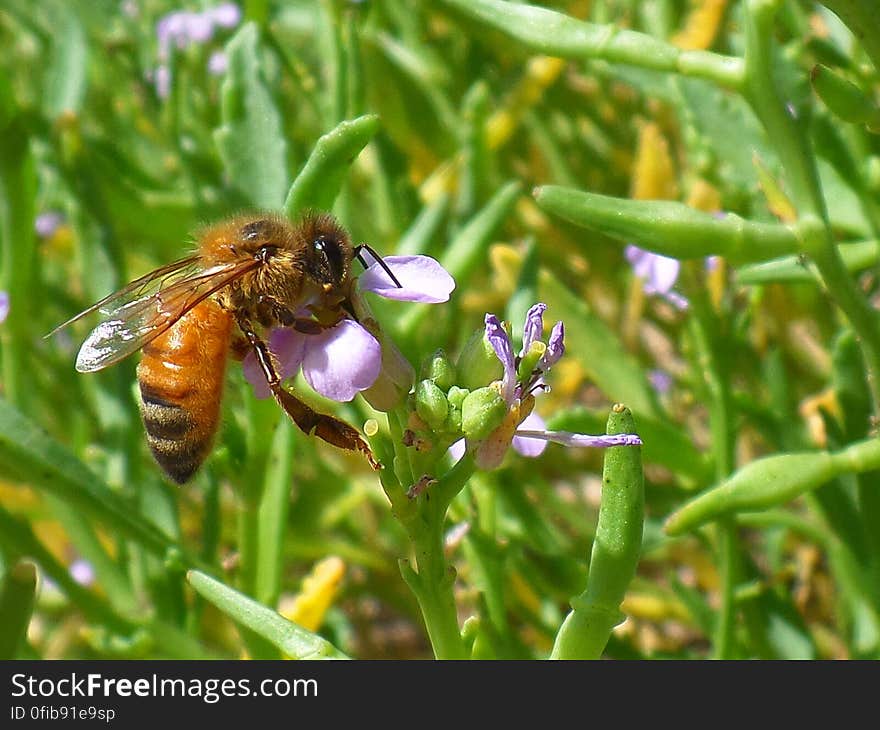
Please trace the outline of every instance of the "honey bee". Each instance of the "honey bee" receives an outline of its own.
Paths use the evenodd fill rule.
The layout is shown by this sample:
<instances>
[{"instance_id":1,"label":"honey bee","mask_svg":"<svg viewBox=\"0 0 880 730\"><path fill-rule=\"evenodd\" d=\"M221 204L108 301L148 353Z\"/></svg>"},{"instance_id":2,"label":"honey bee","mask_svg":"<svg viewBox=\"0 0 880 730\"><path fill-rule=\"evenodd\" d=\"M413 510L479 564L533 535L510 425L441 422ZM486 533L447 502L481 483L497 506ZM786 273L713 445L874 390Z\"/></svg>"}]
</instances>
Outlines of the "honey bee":
<instances>
[{"instance_id":1,"label":"honey bee","mask_svg":"<svg viewBox=\"0 0 880 730\"><path fill-rule=\"evenodd\" d=\"M230 354L241 360L252 350L277 402L301 430L340 448L362 452L374 468L380 468L366 442L354 427L332 416L317 412L282 387L278 366L260 333L272 327L290 327L305 334L316 334L334 326L346 317L356 319L350 299L355 279L350 272L355 257L365 266L362 250L368 251L399 288L399 282L381 258L366 243L354 247L346 231L330 215L308 215L295 225L275 214L240 216L213 225L199 232L197 252L146 274L60 325L50 335L98 309L105 316L82 344L75 366L79 372L95 372L116 363L140 349L144 355L137 367L141 414L151 452L166 474L180 485L190 479L210 452L218 425L226 364Z\"/></svg>"}]
</instances>

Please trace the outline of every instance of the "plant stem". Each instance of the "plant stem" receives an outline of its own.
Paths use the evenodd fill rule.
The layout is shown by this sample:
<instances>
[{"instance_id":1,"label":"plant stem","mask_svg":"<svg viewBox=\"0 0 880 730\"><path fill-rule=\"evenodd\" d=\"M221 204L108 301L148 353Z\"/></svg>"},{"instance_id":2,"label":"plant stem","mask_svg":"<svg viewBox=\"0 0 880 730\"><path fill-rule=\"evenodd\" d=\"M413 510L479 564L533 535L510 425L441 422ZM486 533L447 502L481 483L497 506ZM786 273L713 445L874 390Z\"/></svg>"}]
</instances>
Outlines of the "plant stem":
<instances>
[{"instance_id":1,"label":"plant stem","mask_svg":"<svg viewBox=\"0 0 880 730\"><path fill-rule=\"evenodd\" d=\"M747 7L745 69L743 93L762 123L786 170L792 198L798 211L799 219L796 229L800 237L802 250L813 259L830 294L847 317L860 339L866 361L875 409L878 403L878 377L880 373L880 330L875 313L848 273L834 242L815 162L804 129L780 97L773 75L773 62L771 46L773 35L773 19L779 4L778 0L749 0Z\"/></svg>"}]
</instances>

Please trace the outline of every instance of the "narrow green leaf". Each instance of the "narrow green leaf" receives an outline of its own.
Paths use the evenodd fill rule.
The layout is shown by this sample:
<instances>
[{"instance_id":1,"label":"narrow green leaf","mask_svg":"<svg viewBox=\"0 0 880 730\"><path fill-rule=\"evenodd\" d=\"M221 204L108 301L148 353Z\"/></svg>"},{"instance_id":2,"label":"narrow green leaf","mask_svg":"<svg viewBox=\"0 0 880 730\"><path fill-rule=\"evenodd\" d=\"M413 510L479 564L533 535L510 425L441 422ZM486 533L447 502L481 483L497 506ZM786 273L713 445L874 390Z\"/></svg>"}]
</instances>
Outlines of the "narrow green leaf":
<instances>
[{"instance_id":1,"label":"narrow green leaf","mask_svg":"<svg viewBox=\"0 0 880 730\"><path fill-rule=\"evenodd\" d=\"M379 118L374 115L365 115L352 120L344 121L318 139L313 151L288 191L283 210L287 217L295 219L309 210L326 211L330 210L340 190L350 165L379 129Z\"/></svg>"},{"instance_id":2,"label":"narrow green leaf","mask_svg":"<svg viewBox=\"0 0 880 730\"><path fill-rule=\"evenodd\" d=\"M599 59L656 70L685 73L710 78L724 85L734 87L739 83L742 71L742 59L701 51L684 51L650 35L613 26L584 22L555 11L523 3L507 2L500 0L442 0L442 4L452 7L466 16L499 30L517 41L529 50L563 58L582 59Z\"/></svg>"},{"instance_id":3,"label":"narrow green leaf","mask_svg":"<svg viewBox=\"0 0 880 730\"><path fill-rule=\"evenodd\" d=\"M663 255L684 259L723 255L735 264L766 260L798 252L801 246L794 231L786 225L752 222L730 213L717 217L677 202L629 200L554 186L536 188L533 195L541 208L570 222L601 233L625 243L631 243Z\"/></svg>"},{"instance_id":4,"label":"narrow green leaf","mask_svg":"<svg viewBox=\"0 0 880 730\"><path fill-rule=\"evenodd\" d=\"M582 594L571 600L572 610L565 619L557 635L551 655L555 659L594 659L600 657L613 628L621 619L620 605L636 570L641 552L644 517L644 483L640 447L620 446L609 448L605 453L602 494L596 533L592 548L586 588ZM607 433L636 433L636 425L629 409L616 404L608 418Z\"/></svg>"},{"instance_id":5,"label":"narrow green leaf","mask_svg":"<svg viewBox=\"0 0 880 730\"><path fill-rule=\"evenodd\" d=\"M820 2L841 18L850 30L859 40L870 57L876 69L880 72L880 7L875 0L820 0Z\"/></svg>"},{"instance_id":6,"label":"narrow green leaf","mask_svg":"<svg viewBox=\"0 0 880 730\"><path fill-rule=\"evenodd\" d=\"M160 557L164 557L169 549L180 549L171 540L132 510L131 505L116 494L72 454L4 400L0 398L0 468L7 476L28 483L57 497L73 507L104 523L107 528L133 540ZM189 565L198 565L192 558L186 558Z\"/></svg>"},{"instance_id":7,"label":"narrow green leaf","mask_svg":"<svg viewBox=\"0 0 880 730\"><path fill-rule=\"evenodd\" d=\"M290 492L293 479L295 432L290 420L282 417L279 421L268 457L263 490L259 507L257 546L258 559L256 568L255 595L258 601L267 605L275 605L280 591L283 563L283 548L290 502Z\"/></svg>"},{"instance_id":8,"label":"narrow green leaf","mask_svg":"<svg viewBox=\"0 0 880 730\"><path fill-rule=\"evenodd\" d=\"M295 659L345 659L349 658L323 638L306 630L287 620L269 608L199 571L190 571L187 575L188 582L200 595L213 604L235 621L271 643L288 656Z\"/></svg>"},{"instance_id":9,"label":"narrow green leaf","mask_svg":"<svg viewBox=\"0 0 880 730\"><path fill-rule=\"evenodd\" d=\"M66 2L53 2L51 45L45 70L44 92L42 96L43 112L49 120L54 120L65 114L77 114L80 110L86 87L86 72L88 57L88 46L84 29L72 5Z\"/></svg>"},{"instance_id":10,"label":"narrow green leaf","mask_svg":"<svg viewBox=\"0 0 880 730\"><path fill-rule=\"evenodd\" d=\"M36 577L36 569L33 563L21 561L14 564L6 573L0 586L0 624L3 628L0 632L0 659L6 660L15 659L26 640L26 634L35 599Z\"/></svg>"},{"instance_id":11,"label":"narrow green leaf","mask_svg":"<svg viewBox=\"0 0 880 730\"><path fill-rule=\"evenodd\" d=\"M231 185L253 206L275 210L281 206L289 183L286 164L286 144L280 115L261 69L258 29L253 22L244 25L227 44L228 70L221 89L221 110L222 124L215 132L215 141Z\"/></svg>"}]
</instances>

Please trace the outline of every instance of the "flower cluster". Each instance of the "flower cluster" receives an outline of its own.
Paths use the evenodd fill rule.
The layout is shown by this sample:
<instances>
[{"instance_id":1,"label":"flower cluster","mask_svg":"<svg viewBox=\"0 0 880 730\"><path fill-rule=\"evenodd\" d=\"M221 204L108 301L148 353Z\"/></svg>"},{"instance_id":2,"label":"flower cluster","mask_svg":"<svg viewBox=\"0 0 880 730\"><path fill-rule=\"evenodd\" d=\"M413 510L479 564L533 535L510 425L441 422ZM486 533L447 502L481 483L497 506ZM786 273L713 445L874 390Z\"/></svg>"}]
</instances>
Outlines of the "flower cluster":
<instances>
[{"instance_id":1,"label":"flower cluster","mask_svg":"<svg viewBox=\"0 0 880 730\"><path fill-rule=\"evenodd\" d=\"M494 406L482 409L482 414L489 416L480 425L469 423L468 414L463 414L462 429L465 435L464 444L459 442L452 447L453 456L463 454L462 446L474 453L476 466L491 470L499 465L510 446L522 455L533 457L542 454L548 441L568 446L597 447L601 448L622 445L640 445L642 441L637 434L592 435L546 430L546 425L542 418L533 412L535 396L549 389L543 377L564 355L564 324L560 321L555 324L546 343L543 342L543 316L547 305L538 302L528 310L524 323L522 348L516 358L508 332L494 313L485 316L485 337L502 366L502 378L490 385L488 390L495 394ZM492 402L490 395L485 404ZM487 422L492 424L491 428L486 427Z\"/></svg>"},{"instance_id":2,"label":"flower cluster","mask_svg":"<svg viewBox=\"0 0 880 730\"><path fill-rule=\"evenodd\" d=\"M165 99L169 96L171 85L171 72L170 65L171 55L174 49L182 50L192 45L202 45L212 40L216 28L229 29L236 27L241 19L241 11L235 3L224 3L200 12L176 11L163 16L157 23L156 30L159 65L155 71L153 79L158 97ZM215 51L211 56L207 65L209 72L215 75L223 74L226 69L226 58L222 51Z\"/></svg>"},{"instance_id":3,"label":"flower cluster","mask_svg":"<svg viewBox=\"0 0 880 730\"><path fill-rule=\"evenodd\" d=\"M376 336L360 322L345 317L336 325L318 334L304 334L290 328L276 328L269 334L269 348L277 361L282 379L292 377L302 370L304 378L317 393L339 402L347 402L376 383L383 366L383 348ZM390 256L382 259L400 283L399 287L378 262L373 262L357 279L358 292L372 292L389 299L426 303L446 302L455 286L454 280L436 260L426 256ZM271 395L266 379L253 354L249 352L243 363L244 372L258 398L265 398ZM307 310L300 315L308 316Z\"/></svg>"}]
</instances>

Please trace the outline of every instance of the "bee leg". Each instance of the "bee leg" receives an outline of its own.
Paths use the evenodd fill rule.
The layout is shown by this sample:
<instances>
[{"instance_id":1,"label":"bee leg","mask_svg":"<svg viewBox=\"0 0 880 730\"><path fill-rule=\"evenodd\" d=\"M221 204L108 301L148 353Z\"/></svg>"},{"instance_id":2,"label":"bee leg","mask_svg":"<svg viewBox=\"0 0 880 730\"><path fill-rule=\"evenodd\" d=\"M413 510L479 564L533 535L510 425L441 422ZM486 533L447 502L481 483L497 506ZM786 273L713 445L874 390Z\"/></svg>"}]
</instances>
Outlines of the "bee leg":
<instances>
[{"instance_id":1,"label":"bee leg","mask_svg":"<svg viewBox=\"0 0 880 730\"><path fill-rule=\"evenodd\" d=\"M364 454L373 468L378 470L382 467L376 460L367 444L356 429L344 422L331 416L317 412L283 388L267 346L245 319L238 317L238 324L254 354L266 378L268 384L277 402L299 428L308 435L314 435L331 444L340 448L359 451Z\"/></svg>"}]
</instances>

